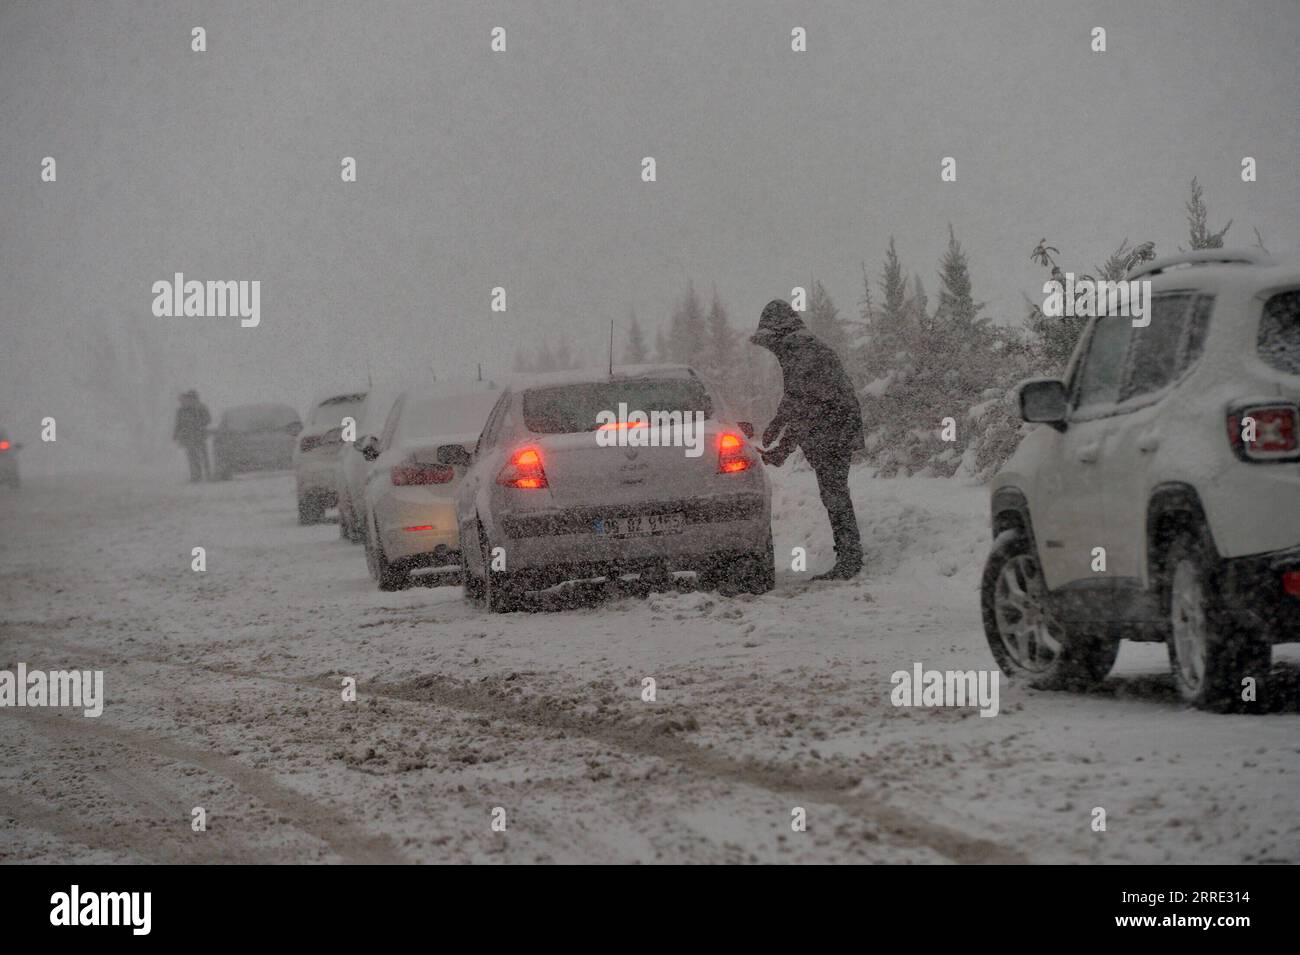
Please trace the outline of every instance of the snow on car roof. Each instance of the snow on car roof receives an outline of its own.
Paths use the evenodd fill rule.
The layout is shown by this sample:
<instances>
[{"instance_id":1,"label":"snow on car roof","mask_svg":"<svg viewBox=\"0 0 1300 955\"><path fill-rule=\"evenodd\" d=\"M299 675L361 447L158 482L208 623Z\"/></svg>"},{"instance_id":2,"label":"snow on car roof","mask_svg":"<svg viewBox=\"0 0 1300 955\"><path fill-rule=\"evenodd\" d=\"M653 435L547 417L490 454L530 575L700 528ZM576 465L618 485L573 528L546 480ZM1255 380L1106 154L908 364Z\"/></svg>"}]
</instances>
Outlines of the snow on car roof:
<instances>
[{"instance_id":1,"label":"snow on car roof","mask_svg":"<svg viewBox=\"0 0 1300 955\"><path fill-rule=\"evenodd\" d=\"M657 364L615 365L611 374L609 368L589 368L521 376L510 384L517 389L534 389L546 387L607 382L614 379L663 378L700 378L690 365L665 363Z\"/></svg>"},{"instance_id":2,"label":"snow on car roof","mask_svg":"<svg viewBox=\"0 0 1300 955\"><path fill-rule=\"evenodd\" d=\"M1158 258L1130 269L1126 277L1130 280L1150 280L1154 291L1166 291L1182 287L1195 288L1202 283L1220 285L1263 288L1300 281L1300 255L1290 254L1279 256L1268 255L1256 249L1233 250L1218 249L1214 250L1196 250Z\"/></svg>"},{"instance_id":3,"label":"snow on car roof","mask_svg":"<svg viewBox=\"0 0 1300 955\"><path fill-rule=\"evenodd\" d=\"M364 398L368 390L364 385L355 387L331 389L327 391L318 391L313 398L311 405L313 409L323 404Z\"/></svg>"}]
</instances>

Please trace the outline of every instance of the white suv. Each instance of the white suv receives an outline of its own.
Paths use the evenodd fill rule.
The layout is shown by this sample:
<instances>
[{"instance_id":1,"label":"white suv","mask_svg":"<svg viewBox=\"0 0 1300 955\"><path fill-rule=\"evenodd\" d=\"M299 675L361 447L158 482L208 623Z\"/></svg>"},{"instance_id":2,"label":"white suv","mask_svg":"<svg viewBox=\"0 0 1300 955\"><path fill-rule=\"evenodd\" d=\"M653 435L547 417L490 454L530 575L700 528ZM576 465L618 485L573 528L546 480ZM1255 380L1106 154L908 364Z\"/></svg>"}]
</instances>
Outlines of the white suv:
<instances>
[{"instance_id":1,"label":"white suv","mask_svg":"<svg viewBox=\"0 0 1300 955\"><path fill-rule=\"evenodd\" d=\"M992 523L995 542L981 582L984 626L994 657L1008 676L1028 676L1041 686L1070 686L1100 680L1111 670L1121 638L1167 642L1175 684L1184 700L1206 708L1256 708L1262 702L1273 643L1300 640L1300 261L1283 265L1254 252L1204 250L1144 263L1127 276L1151 281L1152 305L1145 328L1122 316L1093 319L1082 336L1063 380L1036 379L1020 385L1021 416L1044 425L1031 431L992 484Z\"/></svg>"},{"instance_id":2,"label":"white suv","mask_svg":"<svg viewBox=\"0 0 1300 955\"><path fill-rule=\"evenodd\" d=\"M326 509L337 505L336 460L343 443L342 434L344 420L350 418L354 421L360 417L366 395L364 391L328 395L316 402L294 448L293 460L296 482L299 520L302 525L322 522Z\"/></svg>"}]
</instances>

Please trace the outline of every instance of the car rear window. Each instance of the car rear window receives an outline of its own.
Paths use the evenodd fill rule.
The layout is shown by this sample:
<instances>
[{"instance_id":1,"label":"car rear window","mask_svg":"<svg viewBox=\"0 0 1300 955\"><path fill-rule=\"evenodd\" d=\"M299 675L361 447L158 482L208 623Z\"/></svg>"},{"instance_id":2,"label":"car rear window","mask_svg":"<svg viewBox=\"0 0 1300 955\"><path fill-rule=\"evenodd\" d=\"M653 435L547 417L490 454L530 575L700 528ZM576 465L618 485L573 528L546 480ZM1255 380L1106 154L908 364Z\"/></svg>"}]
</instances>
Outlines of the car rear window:
<instances>
[{"instance_id":1,"label":"car rear window","mask_svg":"<svg viewBox=\"0 0 1300 955\"><path fill-rule=\"evenodd\" d=\"M676 378L672 379L642 379L584 383L528 390L523 397L523 418L528 431L541 434L575 433L596 430L599 424L597 417L601 412L619 413L620 402L626 406L627 412L702 412L707 419L713 415L712 403L706 390L697 379Z\"/></svg>"},{"instance_id":2,"label":"car rear window","mask_svg":"<svg viewBox=\"0 0 1300 955\"><path fill-rule=\"evenodd\" d=\"M255 405L234 408L224 412L222 419L222 427L227 430L243 432L278 430L298 422L297 412L291 407L279 405Z\"/></svg>"},{"instance_id":3,"label":"car rear window","mask_svg":"<svg viewBox=\"0 0 1300 955\"><path fill-rule=\"evenodd\" d=\"M321 402L312 413L311 424L313 429L324 427L335 427L339 426L343 417L350 416L355 419L362 409L365 399L365 394L354 394L334 397Z\"/></svg>"},{"instance_id":4,"label":"car rear window","mask_svg":"<svg viewBox=\"0 0 1300 955\"><path fill-rule=\"evenodd\" d=\"M397 432L402 441L447 435L469 434L478 435L483 428L488 416L499 397L499 392L485 392L455 396L415 398L407 400L401 412Z\"/></svg>"},{"instance_id":5,"label":"car rear window","mask_svg":"<svg viewBox=\"0 0 1300 955\"><path fill-rule=\"evenodd\" d=\"M1295 374L1300 374L1300 289L1273 295L1264 306L1258 339L1258 353L1262 360L1273 368Z\"/></svg>"}]
</instances>

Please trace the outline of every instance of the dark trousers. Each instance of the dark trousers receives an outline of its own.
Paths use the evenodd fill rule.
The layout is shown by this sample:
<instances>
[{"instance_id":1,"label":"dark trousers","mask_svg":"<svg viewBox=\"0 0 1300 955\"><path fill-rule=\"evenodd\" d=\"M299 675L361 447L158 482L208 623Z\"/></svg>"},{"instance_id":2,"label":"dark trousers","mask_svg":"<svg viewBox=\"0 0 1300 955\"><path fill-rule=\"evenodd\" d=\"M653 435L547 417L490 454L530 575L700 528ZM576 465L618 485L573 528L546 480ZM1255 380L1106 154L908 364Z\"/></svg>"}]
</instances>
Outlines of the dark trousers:
<instances>
[{"instance_id":1,"label":"dark trousers","mask_svg":"<svg viewBox=\"0 0 1300 955\"><path fill-rule=\"evenodd\" d=\"M858 568L862 565L862 547L859 530L848 486L848 476L852 452L838 450L809 453L805 448L805 456L815 471L821 500L827 511L832 530L837 564Z\"/></svg>"},{"instance_id":2,"label":"dark trousers","mask_svg":"<svg viewBox=\"0 0 1300 955\"><path fill-rule=\"evenodd\" d=\"M188 460L192 483L210 478L210 470L206 442L200 443L188 443L184 445Z\"/></svg>"}]
</instances>

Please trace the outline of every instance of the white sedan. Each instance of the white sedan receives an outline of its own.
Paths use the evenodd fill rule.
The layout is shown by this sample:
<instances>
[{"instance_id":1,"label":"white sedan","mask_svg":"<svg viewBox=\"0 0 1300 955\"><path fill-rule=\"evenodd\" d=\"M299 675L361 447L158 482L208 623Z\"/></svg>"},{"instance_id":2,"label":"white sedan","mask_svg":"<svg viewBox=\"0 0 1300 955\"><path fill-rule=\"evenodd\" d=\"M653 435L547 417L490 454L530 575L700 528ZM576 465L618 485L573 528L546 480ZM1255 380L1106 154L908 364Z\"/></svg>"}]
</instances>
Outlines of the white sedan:
<instances>
[{"instance_id":1,"label":"white sedan","mask_svg":"<svg viewBox=\"0 0 1300 955\"><path fill-rule=\"evenodd\" d=\"M454 501L462 476L453 468L437 461L437 448L453 444L472 448L499 393L484 386L480 390L448 394L445 389L407 389L394 402L379 435L363 437L360 449L371 466L366 472L364 491L366 564L381 590L393 590L407 587L412 570L434 567L459 568L461 557Z\"/></svg>"},{"instance_id":2,"label":"white sedan","mask_svg":"<svg viewBox=\"0 0 1300 955\"><path fill-rule=\"evenodd\" d=\"M762 594L774 586L775 571L770 519L770 485L757 451L749 444L752 426L731 419L715 391L687 365L613 367L610 373L584 372L542 376L503 392L472 454L458 443L441 448L439 459L466 473L456 495L468 598L483 600L493 612L516 609L526 591L543 589L564 581L636 574L662 577L668 572L695 571L703 586Z\"/></svg>"}]
</instances>

